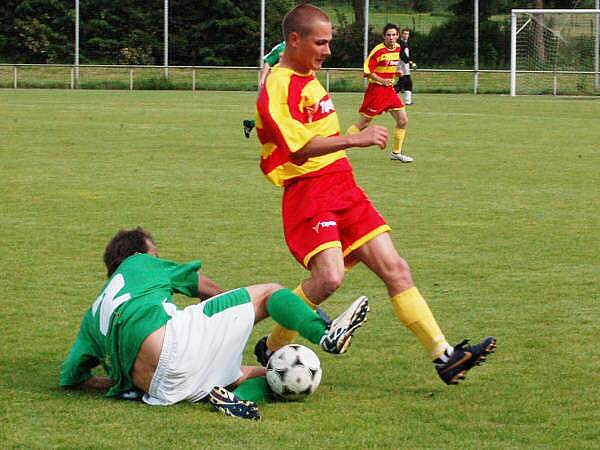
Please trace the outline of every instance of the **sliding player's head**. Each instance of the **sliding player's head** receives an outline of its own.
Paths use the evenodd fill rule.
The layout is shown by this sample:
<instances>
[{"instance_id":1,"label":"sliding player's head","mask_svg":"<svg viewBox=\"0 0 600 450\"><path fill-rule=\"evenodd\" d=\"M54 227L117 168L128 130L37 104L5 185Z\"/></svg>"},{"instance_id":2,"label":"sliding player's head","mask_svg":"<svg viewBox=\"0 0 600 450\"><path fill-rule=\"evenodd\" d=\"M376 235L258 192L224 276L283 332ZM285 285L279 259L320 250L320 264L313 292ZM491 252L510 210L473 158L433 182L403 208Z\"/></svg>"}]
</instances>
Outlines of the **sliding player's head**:
<instances>
[{"instance_id":1,"label":"sliding player's head","mask_svg":"<svg viewBox=\"0 0 600 450\"><path fill-rule=\"evenodd\" d=\"M157 249L152 235L141 228L142 227L138 227L130 230L120 230L111 240L106 247L103 258L107 270L108 278L112 275L123 261L127 258L137 253L147 253L158 257Z\"/></svg>"}]
</instances>

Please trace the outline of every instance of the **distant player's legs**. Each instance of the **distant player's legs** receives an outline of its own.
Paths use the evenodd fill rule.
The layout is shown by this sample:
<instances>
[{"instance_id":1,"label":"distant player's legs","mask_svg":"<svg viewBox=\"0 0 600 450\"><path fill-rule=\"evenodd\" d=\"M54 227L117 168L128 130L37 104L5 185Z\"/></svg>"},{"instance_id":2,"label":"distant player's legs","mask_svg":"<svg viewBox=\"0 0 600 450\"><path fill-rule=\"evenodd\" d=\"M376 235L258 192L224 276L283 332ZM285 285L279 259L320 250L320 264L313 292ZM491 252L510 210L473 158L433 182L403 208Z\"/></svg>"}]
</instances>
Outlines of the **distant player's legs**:
<instances>
[{"instance_id":1,"label":"distant player's legs","mask_svg":"<svg viewBox=\"0 0 600 450\"><path fill-rule=\"evenodd\" d=\"M412 92L413 88L411 76L407 75L403 77L403 81L404 99L406 105L412 105Z\"/></svg>"},{"instance_id":2,"label":"distant player's legs","mask_svg":"<svg viewBox=\"0 0 600 450\"><path fill-rule=\"evenodd\" d=\"M255 121L250 119L245 119L247 120L243 120L243 131L246 138L249 138L252 130L255 126Z\"/></svg>"},{"instance_id":3,"label":"distant player's legs","mask_svg":"<svg viewBox=\"0 0 600 450\"><path fill-rule=\"evenodd\" d=\"M394 109L389 111L395 121L396 125L394 131L394 137L392 151L389 158L393 160L398 160L406 163L414 161L410 156L402 154L402 149L405 137L407 124L408 124L408 117L404 107L401 109Z\"/></svg>"},{"instance_id":4,"label":"distant player's legs","mask_svg":"<svg viewBox=\"0 0 600 450\"><path fill-rule=\"evenodd\" d=\"M349 127L345 133L349 135L358 133L369 125L372 119L373 118L365 116L361 114L360 114L357 122Z\"/></svg>"}]
</instances>

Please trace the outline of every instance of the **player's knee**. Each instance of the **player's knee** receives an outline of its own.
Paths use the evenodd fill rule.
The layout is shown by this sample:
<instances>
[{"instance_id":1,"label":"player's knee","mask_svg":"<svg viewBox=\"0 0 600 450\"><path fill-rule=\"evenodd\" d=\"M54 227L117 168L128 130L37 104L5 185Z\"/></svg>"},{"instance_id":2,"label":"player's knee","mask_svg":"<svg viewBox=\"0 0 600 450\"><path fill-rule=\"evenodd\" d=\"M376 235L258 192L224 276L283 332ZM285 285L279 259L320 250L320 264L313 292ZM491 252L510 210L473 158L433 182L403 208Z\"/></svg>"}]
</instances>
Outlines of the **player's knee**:
<instances>
[{"instance_id":1,"label":"player's knee","mask_svg":"<svg viewBox=\"0 0 600 450\"><path fill-rule=\"evenodd\" d=\"M405 289L413 285L409 264L401 257L395 258L387 264L383 281L389 286L396 288Z\"/></svg>"},{"instance_id":2,"label":"player's knee","mask_svg":"<svg viewBox=\"0 0 600 450\"><path fill-rule=\"evenodd\" d=\"M344 277L344 272L334 271L330 271L321 278L320 283L321 288L326 296L333 294L342 284Z\"/></svg>"},{"instance_id":3,"label":"player's knee","mask_svg":"<svg viewBox=\"0 0 600 450\"><path fill-rule=\"evenodd\" d=\"M272 294L279 290L283 288L283 286L279 284L275 283L266 283L268 284L253 285L246 288L250 296L251 300L254 305L257 315L257 317L261 317L265 316L266 308L267 303Z\"/></svg>"}]
</instances>

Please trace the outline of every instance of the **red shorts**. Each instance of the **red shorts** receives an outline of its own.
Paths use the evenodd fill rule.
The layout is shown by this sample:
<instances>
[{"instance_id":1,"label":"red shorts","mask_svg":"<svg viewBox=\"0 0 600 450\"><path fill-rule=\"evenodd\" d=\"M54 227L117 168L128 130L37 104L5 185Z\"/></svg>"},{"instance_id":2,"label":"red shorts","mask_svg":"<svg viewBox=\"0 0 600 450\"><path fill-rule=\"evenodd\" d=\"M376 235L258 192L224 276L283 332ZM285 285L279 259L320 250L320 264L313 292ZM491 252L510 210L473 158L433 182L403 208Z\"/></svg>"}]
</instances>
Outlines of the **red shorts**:
<instances>
[{"instance_id":1,"label":"red shorts","mask_svg":"<svg viewBox=\"0 0 600 450\"><path fill-rule=\"evenodd\" d=\"M282 211L285 240L289 249L298 262L307 268L312 257L327 248L342 247L345 265L349 267L357 262L352 253L353 251L378 235L391 229L355 181L352 172L348 171L301 179L285 187L283 198Z\"/></svg>"},{"instance_id":2,"label":"red shorts","mask_svg":"<svg viewBox=\"0 0 600 450\"><path fill-rule=\"evenodd\" d=\"M369 83L364 94L363 102L358 112L367 117L375 117L389 110L396 109L401 109L405 107L404 103L399 97L392 86L385 86L375 83Z\"/></svg>"}]
</instances>

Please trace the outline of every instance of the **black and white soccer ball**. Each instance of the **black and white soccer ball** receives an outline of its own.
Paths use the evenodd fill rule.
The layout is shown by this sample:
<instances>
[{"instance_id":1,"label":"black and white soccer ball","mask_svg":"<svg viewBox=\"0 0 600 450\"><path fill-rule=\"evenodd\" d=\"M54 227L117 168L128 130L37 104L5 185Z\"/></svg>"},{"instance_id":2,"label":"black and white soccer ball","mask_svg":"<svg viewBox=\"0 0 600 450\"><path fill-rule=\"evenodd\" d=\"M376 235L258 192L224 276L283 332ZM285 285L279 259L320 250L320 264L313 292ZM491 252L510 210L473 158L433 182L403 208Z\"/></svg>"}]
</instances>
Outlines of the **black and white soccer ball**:
<instances>
[{"instance_id":1,"label":"black and white soccer ball","mask_svg":"<svg viewBox=\"0 0 600 450\"><path fill-rule=\"evenodd\" d=\"M286 400L301 400L305 398L316 390L320 383L322 375L322 371L319 358L312 350L304 346L296 344L291 344L283 347L274 352L270 358L267 365L266 379L272 391L279 397Z\"/></svg>"}]
</instances>

